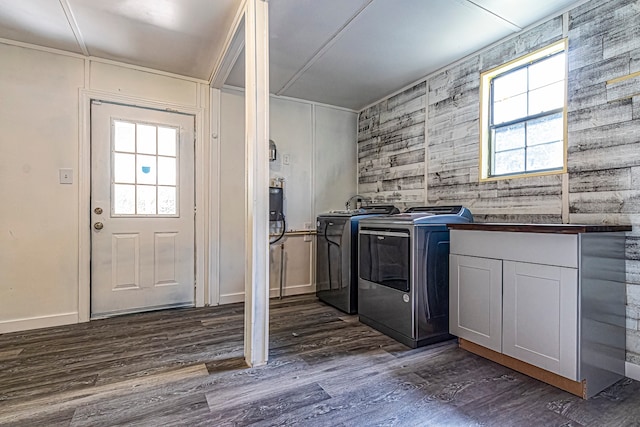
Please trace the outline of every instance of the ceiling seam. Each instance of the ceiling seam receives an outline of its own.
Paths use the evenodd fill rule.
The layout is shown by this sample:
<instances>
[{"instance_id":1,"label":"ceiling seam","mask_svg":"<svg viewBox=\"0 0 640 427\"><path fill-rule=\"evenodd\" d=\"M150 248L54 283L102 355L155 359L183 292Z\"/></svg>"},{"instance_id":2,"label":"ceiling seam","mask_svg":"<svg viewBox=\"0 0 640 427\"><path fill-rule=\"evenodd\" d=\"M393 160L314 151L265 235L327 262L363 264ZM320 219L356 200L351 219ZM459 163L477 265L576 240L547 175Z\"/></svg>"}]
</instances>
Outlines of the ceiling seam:
<instances>
[{"instance_id":1,"label":"ceiling seam","mask_svg":"<svg viewBox=\"0 0 640 427\"><path fill-rule=\"evenodd\" d=\"M83 37L68 0L59 0L60 4L63 9L64 13L73 33L76 40L82 52L86 56L90 56L88 49L83 38Z\"/></svg>"},{"instance_id":2,"label":"ceiling seam","mask_svg":"<svg viewBox=\"0 0 640 427\"><path fill-rule=\"evenodd\" d=\"M323 54L332 46L336 43L339 38L352 23L374 0L369 0L357 11L331 36L297 72L274 94L279 96L295 83Z\"/></svg>"},{"instance_id":3,"label":"ceiling seam","mask_svg":"<svg viewBox=\"0 0 640 427\"><path fill-rule=\"evenodd\" d=\"M475 2L471 0L466 0L467 2L488 13L516 28L518 32L519 31L523 28L513 22L501 16L487 8L482 6Z\"/></svg>"}]
</instances>

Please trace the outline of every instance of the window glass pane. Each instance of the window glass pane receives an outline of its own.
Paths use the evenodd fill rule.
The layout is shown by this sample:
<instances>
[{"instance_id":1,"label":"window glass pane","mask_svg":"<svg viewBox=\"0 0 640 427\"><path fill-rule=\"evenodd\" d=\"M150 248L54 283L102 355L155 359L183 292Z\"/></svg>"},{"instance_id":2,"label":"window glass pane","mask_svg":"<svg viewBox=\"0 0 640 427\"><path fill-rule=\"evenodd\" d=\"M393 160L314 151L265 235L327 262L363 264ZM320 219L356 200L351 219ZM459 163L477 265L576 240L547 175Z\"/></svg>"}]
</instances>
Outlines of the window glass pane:
<instances>
[{"instance_id":1,"label":"window glass pane","mask_svg":"<svg viewBox=\"0 0 640 427\"><path fill-rule=\"evenodd\" d=\"M118 151L127 152L135 152L135 124L126 122L118 121L114 121L114 150Z\"/></svg>"},{"instance_id":2,"label":"window glass pane","mask_svg":"<svg viewBox=\"0 0 640 427\"><path fill-rule=\"evenodd\" d=\"M147 184L156 185L156 156L137 155L137 184Z\"/></svg>"},{"instance_id":3,"label":"window glass pane","mask_svg":"<svg viewBox=\"0 0 640 427\"><path fill-rule=\"evenodd\" d=\"M527 116L527 95L526 94L519 95L500 101L494 103L494 107L493 124L499 124Z\"/></svg>"},{"instance_id":4,"label":"window glass pane","mask_svg":"<svg viewBox=\"0 0 640 427\"><path fill-rule=\"evenodd\" d=\"M114 153L113 166L114 176L113 181L119 183L135 183L135 154Z\"/></svg>"},{"instance_id":5,"label":"window glass pane","mask_svg":"<svg viewBox=\"0 0 640 427\"><path fill-rule=\"evenodd\" d=\"M158 127L158 154L160 155L171 156L176 157L176 151L177 133L175 128Z\"/></svg>"},{"instance_id":6,"label":"window glass pane","mask_svg":"<svg viewBox=\"0 0 640 427\"><path fill-rule=\"evenodd\" d=\"M564 107L564 81L556 83L529 92L529 115L532 115L555 109Z\"/></svg>"},{"instance_id":7,"label":"window glass pane","mask_svg":"<svg viewBox=\"0 0 640 427\"><path fill-rule=\"evenodd\" d=\"M495 128L493 139L496 152L517 148L523 148L525 145L525 123L519 123L512 125L496 129Z\"/></svg>"},{"instance_id":8,"label":"window glass pane","mask_svg":"<svg viewBox=\"0 0 640 427\"><path fill-rule=\"evenodd\" d=\"M497 77L493 79L493 97L494 101L499 101L516 96L517 95L525 93L527 90L527 69L524 68L513 72L509 72L502 76Z\"/></svg>"},{"instance_id":9,"label":"window glass pane","mask_svg":"<svg viewBox=\"0 0 640 427\"><path fill-rule=\"evenodd\" d=\"M562 113L558 113L553 115L543 117L527 122L527 145L530 146L563 140L563 132L564 122Z\"/></svg>"},{"instance_id":10,"label":"window glass pane","mask_svg":"<svg viewBox=\"0 0 640 427\"><path fill-rule=\"evenodd\" d=\"M158 157L158 185L176 185L176 159L172 157Z\"/></svg>"},{"instance_id":11,"label":"window glass pane","mask_svg":"<svg viewBox=\"0 0 640 427\"><path fill-rule=\"evenodd\" d=\"M518 149L516 150L506 151L495 154L495 166L494 175L501 175L520 172L524 171L524 156L525 152L524 149Z\"/></svg>"},{"instance_id":12,"label":"window glass pane","mask_svg":"<svg viewBox=\"0 0 640 427\"><path fill-rule=\"evenodd\" d=\"M114 184L113 189L113 212L117 215L131 215L135 214L135 185L130 185Z\"/></svg>"},{"instance_id":13,"label":"window glass pane","mask_svg":"<svg viewBox=\"0 0 640 427\"><path fill-rule=\"evenodd\" d=\"M137 129L137 152L145 154L156 154L156 127L150 125L138 124Z\"/></svg>"},{"instance_id":14,"label":"window glass pane","mask_svg":"<svg viewBox=\"0 0 640 427\"><path fill-rule=\"evenodd\" d=\"M565 57L564 52L551 57L549 59L543 60L534 64L529 67L529 90L533 90L565 79Z\"/></svg>"},{"instance_id":15,"label":"window glass pane","mask_svg":"<svg viewBox=\"0 0 640 427\"><path fill-rule=\"evenodd\" d=\"M156 186L151 186L137 185L137 214L156 214Z\"/></svg>"},{"instance_id":16,"label":"window glass pane","mask_svg":"<svg viewBox=\"0 0 640 427\"><path fill-rule=\"evenodd\" d=\"M562 168L563 164L563 154L564 146L562 141L534 146L527 149L527 171L543 170L550 169Z\"/></svg>"},{"instance_id":17,"label":"window glass pane","mask_svg":"<svg viewBox=\"0 0 640 427\"><path fill-rule=\"evenodd\" d=\"M158 214L169 215L174 215L177 213L176 202L176 187L166 187L158 186Z\"/></svg>"}]
</instances>

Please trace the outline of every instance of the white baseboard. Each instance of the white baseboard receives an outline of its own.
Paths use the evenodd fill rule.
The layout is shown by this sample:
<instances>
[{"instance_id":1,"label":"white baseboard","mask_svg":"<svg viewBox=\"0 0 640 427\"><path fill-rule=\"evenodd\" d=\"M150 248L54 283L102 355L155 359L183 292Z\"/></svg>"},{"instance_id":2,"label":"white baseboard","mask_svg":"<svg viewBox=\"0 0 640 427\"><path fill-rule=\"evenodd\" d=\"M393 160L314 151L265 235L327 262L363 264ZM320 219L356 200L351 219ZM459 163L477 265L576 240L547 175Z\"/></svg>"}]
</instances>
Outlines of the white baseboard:
<instances>
[{"instance_id":1,"label":"white baseboard","mask_svg":"<svg viewBox=\"0 0 640 427\"><path fill-rule=\"evenodd\" d=\"M290 296L303 294L314 293L315 291L315 286L312 284L305 284L301 285L291 286L283 288L283 296ZM235 293L220 295L220 299L219 303L220 305L233 303L244 302L244 292ZM279 288L270 288L270 298L274 298L279 296Z\"/></svg>"},{"instance_id":2,"label":"white baseboard","mask_svg":"<svg viewBox=\"0 0 640 427\"><path fill-rule=\"evenodd\" d=\"M219 305L229 304L233 303L244 302L244 291L239 293L225 294L221 294L219 297Z\"/></svg>"},{"instance_id":3,"label":"white baseboard","mask_svg":"<svg viewBox=\"0 0 640 427\"><path fill-rule=\"evenodd\" d=\"M640 381L640 365L637 365L629 362L625 362L625 376L629 378L633 379L637 381Z\"/></svg>"},{"instance_id":4,"label":"white baseboard","mask_svg":"<svg viewBox=\"0 0 640 427\"><path fill-rule=\"evenodd\" d=\"M290 296L303 294L314 293L316 288L311 284L303 284L301 285L291 286L283 288L283 296ZM279 297L279 288L270 288L270 298Z\"/></svg>"},{"instance_id":5,"label":"white baseboard","mask_svg":"<svg viewBox=\"0 0 640 427\"><path fill-rule=\"evenodd\" d=\"M22 331L41 328L59 326L77 323L79 322L79 316L77 312L53 315L9 320L4 321L0 321L0 334Z\"/></svg>"}]
</instances>

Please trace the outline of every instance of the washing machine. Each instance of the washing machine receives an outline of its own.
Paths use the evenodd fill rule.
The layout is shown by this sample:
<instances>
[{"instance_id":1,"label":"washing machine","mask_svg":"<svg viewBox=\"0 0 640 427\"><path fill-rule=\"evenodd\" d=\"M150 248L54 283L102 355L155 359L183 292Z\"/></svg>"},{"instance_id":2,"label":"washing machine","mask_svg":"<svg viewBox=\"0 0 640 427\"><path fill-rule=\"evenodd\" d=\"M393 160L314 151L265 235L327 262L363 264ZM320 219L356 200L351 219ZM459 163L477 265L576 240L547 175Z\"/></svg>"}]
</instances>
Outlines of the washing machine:
<instances>
[{"instance_id":1,"label":"washing machine","mask_svg":"<svg viewBox=\"0 0 640 427\"><path fill-rule=\"evenodd\" d=\"M351 210L340 210L332 211L318 215L317 220L316 259L316 295L322 301L350 314L357 313L357 291L358 287L357 266L358 242L357 237L359 221L364 218L394 214L400 211L393 205L374 205Z\"/></svg>"}]
</instances>

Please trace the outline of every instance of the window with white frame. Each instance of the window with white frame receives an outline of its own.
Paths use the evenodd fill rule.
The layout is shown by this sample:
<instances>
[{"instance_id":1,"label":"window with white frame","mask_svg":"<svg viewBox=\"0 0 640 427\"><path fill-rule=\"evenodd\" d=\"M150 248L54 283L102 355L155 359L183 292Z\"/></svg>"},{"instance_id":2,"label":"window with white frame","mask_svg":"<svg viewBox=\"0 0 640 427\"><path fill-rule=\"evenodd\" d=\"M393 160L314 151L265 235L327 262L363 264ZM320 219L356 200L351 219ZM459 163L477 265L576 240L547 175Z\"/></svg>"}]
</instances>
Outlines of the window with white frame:
<instances>
[{"instance_id":1,"label":"window with white frame","mask_svg":"<svg viewBox=\"0 0 640 427\"><path fill-rule=\"evenodd\" d=\"M565 168L566 147L565 141L566 67L566 41L561 41L541 50L481 74L481 179L509 178L520 175L554 173L563 172Z\"/></svg>"}]
</instances>

